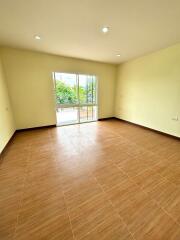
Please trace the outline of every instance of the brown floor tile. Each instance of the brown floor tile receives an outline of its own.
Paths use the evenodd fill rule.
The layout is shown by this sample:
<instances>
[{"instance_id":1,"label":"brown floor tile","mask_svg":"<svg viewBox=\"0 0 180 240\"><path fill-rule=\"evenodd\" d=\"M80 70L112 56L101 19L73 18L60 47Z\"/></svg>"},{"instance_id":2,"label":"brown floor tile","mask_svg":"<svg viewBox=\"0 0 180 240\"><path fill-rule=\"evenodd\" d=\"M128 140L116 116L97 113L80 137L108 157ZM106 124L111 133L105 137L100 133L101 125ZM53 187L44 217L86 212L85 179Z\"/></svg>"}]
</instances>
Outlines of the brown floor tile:
<instances>
[{"instance_id":1,"label":"brown floor tile","mask_svg":"<svg viewBox=\"0 0 180 240\"><path fill-rule=\"evenodd\" d=\"M159 209L151 200L149 196L144 193L137 185L129 180L128 180L110 190L107 193L108 198L110 199L113 205L125 222L132 233L136 232L136 231L151 220L152 220L153 215L154 217L159 210Z\"/></svg>"},{"instance_id":2,"label":"brown floor tile","mask_svg":"<svg viewBox=\"0 0 180 240\"><path fill-rule=\"evenodd\" d=\"M169 215L174 219L180 223L180 189L174 184L167 180L158 185L153 189L149 193L149 194L152 198L152 199L156 200L159 205L168 212Z\"/></svg>"},{"instance_id":3,"label":"brown floor tile","mask_svg":"<svg viewBox=\"0 0 180 240\"><path fill-rule=\"evenodd\" d=\"M20 202L21 196L18 194L11 197L7 198L3 200L0 200L0 239L13 239L13 237L17 221L17 217L19 213Z\"/></svg>"},{"instance_id":4,"label":"brown floor tile","mask_svg":"<svg viewBox=\"0 0 180 240\"><path fill-rule=\"evenodd\" d=\"M77 180L72 186L71 188L69 185L69 189L65 191L64 190L65 199L67 206L69 210L75 208L80 205L94 197L99 194L103 192L102 191L100 187L95 180L91 177L89 177L89 178L85 180L85 182Z\"/></svg>"},{"instance_id":5,"label":"brown floor tile","mask_svg":"<svg viewBox=\"0 0 180 240\"><path fill-rule=\"evenodd\" d=\"M136 184L140 186L144 191L149 192L153 190L158 184L160 184L166 180L165 178L164 178L155 171L151 169L148 169L144 171L138 175L131 179L136 182Z\"/></svg>"},{"instance_id":6,"label":"brown floor tile","mask_svg":"<svg viewBox=\"0 0 180 240\"><path fill-rule=\"evenodd\" d=\"M122 240L133 240L132 236L131 236L126 227L117 216L113 216L115 217L110 218L105 221L100 225L99 225L82 239L83 240Z\"/></svg>"},{"instance_id":7,"label":"brown floor tile","mask_svg":"<svg viewBox=\"0 0 180 240\"><path fill-rule=\"evenodd\" d=\"M159 164L155 166L154 165L154 169L161 175L170 181L178 186L180 186L180 165L179 163L173 164L165 163L163 162Z\"/></svg>"},{"instance_id":8,"label":"brown floor tile","mask_svg":"<svg viewBox=\"0 0 180 240\"><path fill-rule=\"evenodd\" d=\"M50 190L42 192L38 192L38 193L31 188L27 189L24 194L24 196L22 200L21 209L18 221L19 223L23 223L27 221L29 219L34 217L45 216L49 214L50 213L56 215L56 214L61 215L66 214L67 211L65 202L63 194L59 188L57 187L58 188L53 188Z\"/></svg>"},{"instance_id":9,"label":"brown floor tile","mask_svg":"<svg viewBox=\"0 0 180 240\"><path fill-rule=\"evenodd\" d=\"M145 163L141 159L134 157L131 156L128 160L122 163L118 164L118 167L124 171L128 176L133 177L143 172L144 171L150 167Z\"/></svg>"},{"instance_id":10,"label":"brown floor tile","mask_svg":"<svg viewBox=\"0 0 180 240\"><path fill-rule=\"evenodd\" d=\"M73 240L73 237L70 225L69 219L67 214L63 215L53 214L49 212L44 216L44 215L35 216L34 218L31 218L24 223L18 225L15 236L15 240L57 240L61 239L66 240Z\"/></svg>"},{"instance_id":11,"label":"brown floor tile","mask_svg":"<svg viewBox=\"0 0 180 240\"><path fill-rule=\"evenodd\" d=\"M107 190L113 187L118 184L119 184L125 180L128 179L127 175L126 175L116 166L114 165L110 165L112 166L106 166L100 169L93 173L93 174L96 178L98 182L102 187L105 190Z\"/></svg>"},{"instance_id":12,"label":"brown floor tile","mask_svg":"<svg viewBox=\"0 0 180 240\"><path fill-rule=\"evenodd\" d=\"M111 120L58 128L41 129L21 132L16 133L14 138L0 157L0 239L5 240L83 240L147 240L180 240L180 234L180 142L172 138L116 120Z\"/></svg>"},{"instance_id":13,"label":"brown floor tile","mask_svg":"<svg viewBox=\"0 0 180 240\"><path fill-rule=\"evenodd\" d=\"M180 228L165 212L161 211L157 212L156 213L156 214L147 224L142 226L134 235L135 239L138 240L179 240L180 238Z\"/></svg>"},{"instance_id":14,"label":"brown floor tile","mask_svg":"<svg viewBox=\"0 0 180 240\"><path fill-rule=\"evenodd\" d=\"M72 227L76 239L80 239L87 234L92 231L97 227L110 219L112 219L117 216L117 214L108 200L106 199L104 194L99 194L90 200L80 205L80 206L69 211Z\"/></svg>"}]
</instances>

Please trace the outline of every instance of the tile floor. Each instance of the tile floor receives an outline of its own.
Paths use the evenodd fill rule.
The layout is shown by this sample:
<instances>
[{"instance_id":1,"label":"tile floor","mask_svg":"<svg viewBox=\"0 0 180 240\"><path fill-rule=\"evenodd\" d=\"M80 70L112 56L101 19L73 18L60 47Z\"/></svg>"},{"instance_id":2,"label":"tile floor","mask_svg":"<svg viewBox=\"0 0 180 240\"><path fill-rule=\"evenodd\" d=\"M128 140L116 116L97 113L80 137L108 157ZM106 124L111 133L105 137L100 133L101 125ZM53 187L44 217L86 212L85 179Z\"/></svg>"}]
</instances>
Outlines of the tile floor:
<instances>
[{"instance_id":1,"label":"tile floor","mask_svg":"<svg viewBox=\"0 0 180 240\"><path fill-rule=\"evenodd\" d=\"M105 240L180 240L180 141L175 139L116 120L109 120L97 122L56 128L43 129L20 132L16 134L13 140L1 157L0 166L0 240L7 240Z\"/></svg>"}]
</instances>

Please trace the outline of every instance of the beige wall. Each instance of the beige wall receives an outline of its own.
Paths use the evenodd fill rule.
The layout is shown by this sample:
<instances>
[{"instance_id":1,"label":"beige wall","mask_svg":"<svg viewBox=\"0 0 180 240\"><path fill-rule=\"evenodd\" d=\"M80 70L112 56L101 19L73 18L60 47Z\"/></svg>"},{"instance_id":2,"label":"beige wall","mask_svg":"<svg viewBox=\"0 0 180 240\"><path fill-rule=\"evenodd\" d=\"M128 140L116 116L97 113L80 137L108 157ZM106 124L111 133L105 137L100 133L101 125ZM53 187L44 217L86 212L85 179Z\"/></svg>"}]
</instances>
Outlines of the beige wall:
<instances>
[{"instance_id":1,"label":"beige wall","mask_svg":"<svg viewBox=\"0 0 180 240\"><path fill-rule=\"evenodd\" d=\"M116 99L115 116L119 118L167 133L180 137L180 43L174 46L137 59L120 65L118 68L118 74L116 92ZM171 119L179 115L179 122Z\"/></svg>"},{"instance_id":2,"label":"beige wall","mask_svg":"<svg viewBox=\"0 0 180 240\"><path fill-rule=\"evenodd\" d=\"M100 63L91 61L87 61L40 53L9 48L1 48L2 56L7 77L8 87L12 101L17 130L18 129L28 128L54 124L56 123L55 112L55 104L53 92L53 87L52 72L54 71L93 74L97 75L99 88L99 118L114 117L114 97L116 73L116 66L114 65Z\"/></svg>"},{"instance_id":3,"label":"beige wall","mask_svg":"<svg viewBox=\"0 0 180 240\"><path fill-rule=\"evenodd\" d=\"M10 101L6 84L5 80L5 76L4 73L1 58L0 61L0 154L13 134L15 130L14 120L13 117Z\"/></svg>"},{"instance_id":4,"label":"beige wall","mask_svg":"<svg viewBox=\"0 0 180 240\"><path fill-rule=\"evenodd\" d=\"M6 76L8 88L12 103L16 124L16 128L19 129L49 125L56 123L55 112L55 104L53 90L52 71L72 72L98 75L99 82L99 118L111 117L115 115L116 117L151 128L177 136L180 136L180 44L177 45L125 63L118 66L118 68L114 65L63 57L29 51L6 48L1 48L1 55ZM178 122L172 119L178 117ZM1 75L1 85L3 79ZM10 115L10 112L5 113Z\"/></svg>"}]
</instances>

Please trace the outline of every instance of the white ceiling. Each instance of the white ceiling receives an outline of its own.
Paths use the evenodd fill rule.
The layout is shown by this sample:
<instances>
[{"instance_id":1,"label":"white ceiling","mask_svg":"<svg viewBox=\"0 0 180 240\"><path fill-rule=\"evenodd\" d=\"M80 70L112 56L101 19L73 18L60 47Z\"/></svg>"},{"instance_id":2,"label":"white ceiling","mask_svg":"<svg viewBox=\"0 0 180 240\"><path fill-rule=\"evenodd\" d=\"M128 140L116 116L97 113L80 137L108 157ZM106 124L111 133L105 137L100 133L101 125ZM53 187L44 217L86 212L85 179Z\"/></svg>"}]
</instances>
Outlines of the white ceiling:
<instances>
[{"instance_id":1,"label":"white ceiling","mask_svg":"<svg viewBox=\"0 0 180 240\"><path fill-rule=\"evenodd\" d=\"M180 0L0 0L0 44L3 45L34 50L44 52L67 56L93 60L112 63L119 63L172 45L180 41ZM104 34L100 31L102 26L109 26L110 30L108 34ZM43 37L39 42L32 37L37 34ZM121 58L115 55L121 53Z\"/></svg>"}]
</instances>

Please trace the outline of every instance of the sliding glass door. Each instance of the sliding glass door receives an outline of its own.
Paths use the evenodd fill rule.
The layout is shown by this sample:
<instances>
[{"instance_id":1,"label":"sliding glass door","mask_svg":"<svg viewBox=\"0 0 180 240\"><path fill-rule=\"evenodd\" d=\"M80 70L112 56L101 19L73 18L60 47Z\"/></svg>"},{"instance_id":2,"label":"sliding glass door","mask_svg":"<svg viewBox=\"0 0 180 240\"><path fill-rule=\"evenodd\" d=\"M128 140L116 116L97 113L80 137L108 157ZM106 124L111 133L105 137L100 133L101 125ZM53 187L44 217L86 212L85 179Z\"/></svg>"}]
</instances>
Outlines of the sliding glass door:
<instances>
[{"instance_id":1,"label":"sliding glass door","mask_svg":"<svg viewBox=\"0 0 180 240\"><path fill-rule=\"evenodd\" d=\"M61 126L62 125L74 124L79 123L93 121L97 121L97 108L98 110L97 101L97 82L96 77L92 75L74 74L54 72L53 74L55 90L56 98L56 109L57 125Z\"/></svg>"}]
</instances>

